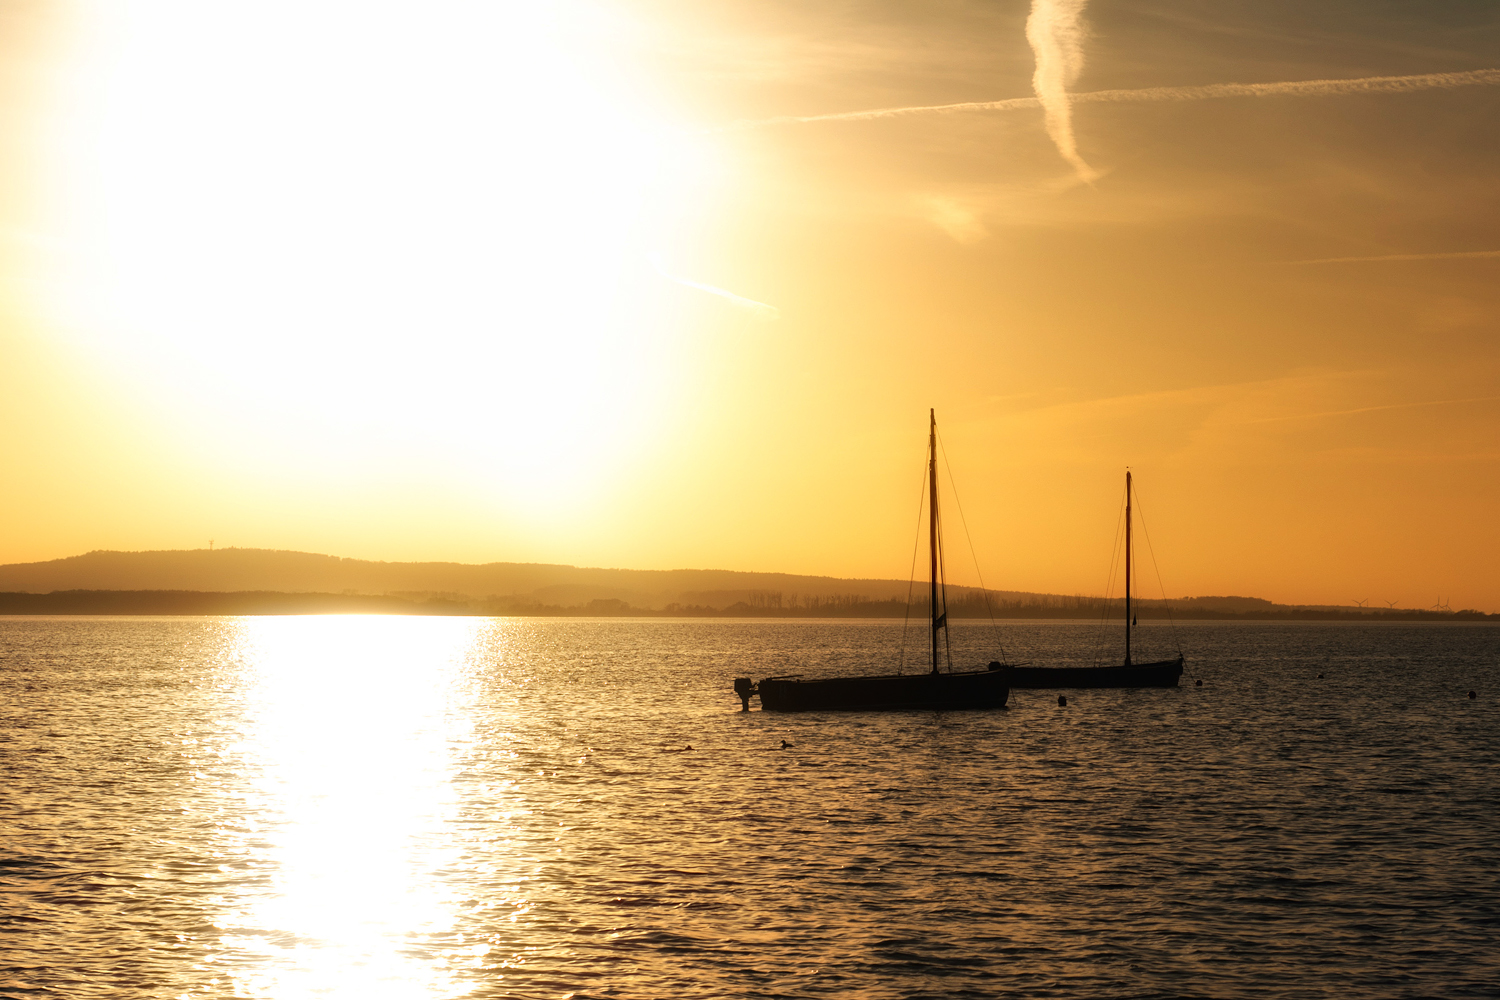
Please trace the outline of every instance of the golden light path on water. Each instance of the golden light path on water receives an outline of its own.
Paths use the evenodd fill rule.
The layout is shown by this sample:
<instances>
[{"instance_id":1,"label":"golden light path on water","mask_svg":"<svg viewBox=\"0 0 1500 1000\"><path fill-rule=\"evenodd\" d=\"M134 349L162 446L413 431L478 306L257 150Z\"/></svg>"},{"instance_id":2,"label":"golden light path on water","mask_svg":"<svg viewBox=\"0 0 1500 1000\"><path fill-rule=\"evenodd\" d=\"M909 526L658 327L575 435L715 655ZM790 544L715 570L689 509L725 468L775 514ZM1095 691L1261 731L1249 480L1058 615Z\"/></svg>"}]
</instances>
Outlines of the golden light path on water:
<instances>
[{"instance_id":1,"label":"golden light path on water","mask_svg":"<svg viewBox=\"0 0 1500 1000\"><path fill-rule=\"evenodd\" d=\"M242 955L236 971L243 993L255 997L444 998L469 992L459 977L502 964L487 941L457 941L460 898L451 876L464 864L462 838L454 835L456 754L471 736L470 655L482 624L470 619L406 619L394 617L255 618L239 623L238 661L247 673L242 738L233 751L254 778L245 808L240 856L257 856L274 871L272 890L229 905L218 922L225 947ZM446 946L435 951L419 943L436 939Z\"/></svg>"}]
</instances>

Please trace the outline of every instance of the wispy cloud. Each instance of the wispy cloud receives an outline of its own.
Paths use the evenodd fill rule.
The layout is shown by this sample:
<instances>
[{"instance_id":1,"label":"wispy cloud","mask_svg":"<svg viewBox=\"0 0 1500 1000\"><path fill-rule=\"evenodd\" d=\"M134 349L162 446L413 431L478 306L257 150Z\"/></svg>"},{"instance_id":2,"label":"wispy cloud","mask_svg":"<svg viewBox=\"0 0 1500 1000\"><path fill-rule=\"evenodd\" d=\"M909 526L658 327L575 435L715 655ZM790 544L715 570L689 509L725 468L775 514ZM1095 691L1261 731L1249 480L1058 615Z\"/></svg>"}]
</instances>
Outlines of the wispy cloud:
<instances>
[{"instance_id":1,"label":"wispy cloud","mask_svg":"<svg viewBox=\"0 0 1500 1000\"><path fill-rule=\"evenodd\" d=\"M1470 403L1489 402L1500 400L1500 396L1487 396L1410 402L1369 406L1339 410L1266 417L1245 421L1247 423L1267 423L1324 418L1403 409L1419 408Z\"/></svg>"},{"instance_id":2,"label":"wispy cloud","mask_svg":"<svg viewBox=\"0 0 1500 1000\"><path fill-rule=\"evenodd\" d=\"M1425 90L1500 85L1500 68L1451 73L1273 82L1248 84L1230 83L1195 86L1105 90L1067 94L1070 104L1190 101L1238 97L1311 96L1414 92ZM991 111L1002 112L1041 108L1044 104L1037 97L933 105L893 107L807 116L786 116L734 122L717 128L712 131L728 131L759 128L777 125L869 120L912 115Z\"/></svg>"},{"instance_id":3,"label":"wispy cloud","mask_svg":"<svg viewBox=\"0 0 1500 1000\"><path fill-rule=\"evenodd\" d=\"M1044 113L1045 127L1061 155L1073 168L1080 180L1090 183L1100 175L1079 156L1073 130L1069 89L1077 80L1084 66L1083 43L1086 33L1082 18L1086 0L1033 0L1026 26L1026 36L1035 56L1036 66L1033 77L1033 88Z\"/></svg>"},{"instance_id":4,"label":"wispy cloud","mask_svg":"<svg viewBox=\"0 0 1500 1000\"><path fill-rule=\"evenodd\" d=\"M1115 420L1143 413L1206 405L1223 412L1225 425L1254 425L1397 410L1500 401L1500 394L1409 401L1265 415L1253 411L1269 408L1286 409L1308 399L1367 394L1393 379L1392 372L1365 369L1361 370L1308 372L1236 383L1221 383L1054 403L1017 410L1018 415L1045 415L1051 420L1068 413Z\"/></svg>"},{"instance_id":5,"label":"wispy cloud","mask_svg":"<svg viewBox=\"0 0 1500 1000\"><path fill-rule=\"evenodd\" d=\"M1326 258L1286 261L1280 263L1300 265L1346 263L1360 262L1413 261L1463 259L1500 258L1500 250L1487 250L1481 251L1447 252L1410 254L1399 254Z\"/></svg>"},{"instance_id":6,"label":"wispy cloud","mask_svg":"<svg viewBox=\"0 0 1500 1000\"><path fill-rule=\"evenodd\" d=\"M924 199L921 206L924 210L925 217L959 243L968 244L978 242L990 235L977 211L971 206L955 199L935 196Z\"/></svg>"},{"instance_id":7,"label":"wispy cloud","mask_svg":"<svg viewBox=\"0 0 1500 1000\"><path fill-rule=\"evenodd\" d=\"M737 307L745 310L762 321L777 321L780 317L780 312L776 307L747 298L718 287L690 280L672 273L666 268L659 253L647 253L648 259L656 271L662 276L676 283L724 298Z\"/></svg>"}]
</instances>

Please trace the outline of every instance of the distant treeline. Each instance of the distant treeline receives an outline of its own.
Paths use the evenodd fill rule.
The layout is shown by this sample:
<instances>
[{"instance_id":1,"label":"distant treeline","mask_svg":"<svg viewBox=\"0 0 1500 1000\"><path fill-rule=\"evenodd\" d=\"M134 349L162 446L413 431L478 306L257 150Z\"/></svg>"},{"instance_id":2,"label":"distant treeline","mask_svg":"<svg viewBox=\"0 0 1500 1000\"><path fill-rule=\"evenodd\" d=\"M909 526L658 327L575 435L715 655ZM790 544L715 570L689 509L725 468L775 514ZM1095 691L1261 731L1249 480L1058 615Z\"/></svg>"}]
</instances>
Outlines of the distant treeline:
<instances>
[{"instance_id":1,"label":"distant treeline","mask_svg":"<svg viewBox=\"0 0 1500 1000\"><path fill-rule=\"evenodd\" d=\"M619 599L598 599L572 606L539 603L527 598L494 596L475 600L458 594L404 593L396 595L155 590L73 590L48 593L0 593L0 615L263 615L364 614L570 617L923 618L928 617L926 594L912 602L850 594L783 597L779 592L752 593L749 599L723 607L673 603L659 609L637 608ZM1218 607L1201 598L1181 602L1139 601L1132 609L1138 619L1302 621L1500 621L1500 616L1467 609L1461 611L1311 608L1281 606L1253 599L1230 598L1241 603L1239 608ZM948 615L954 619L1122 619L1124 600L1079 596L1051 596L1014 601L972 590L948 601Z\"/></svg>"}]
</instances>

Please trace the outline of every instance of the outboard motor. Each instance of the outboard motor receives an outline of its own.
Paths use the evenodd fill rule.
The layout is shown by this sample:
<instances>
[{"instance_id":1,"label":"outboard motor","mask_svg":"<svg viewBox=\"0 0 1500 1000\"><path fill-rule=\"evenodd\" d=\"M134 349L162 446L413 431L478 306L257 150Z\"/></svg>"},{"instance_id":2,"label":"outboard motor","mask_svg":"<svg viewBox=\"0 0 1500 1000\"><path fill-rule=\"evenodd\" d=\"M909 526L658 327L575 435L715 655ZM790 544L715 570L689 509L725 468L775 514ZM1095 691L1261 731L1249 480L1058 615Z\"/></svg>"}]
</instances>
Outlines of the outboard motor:
<instances>
[{"instance_id":1,"label":"outboard motor","mask_svg":"<svg viewBox=\"0 0 1500 1000\"><path fill-rule=\"evenodd\" d=\"M749 698L757 692L752 679L747 677L734 679L734 690L742 702L742 712L749 712Z\"/></svg>"}]
</instances>

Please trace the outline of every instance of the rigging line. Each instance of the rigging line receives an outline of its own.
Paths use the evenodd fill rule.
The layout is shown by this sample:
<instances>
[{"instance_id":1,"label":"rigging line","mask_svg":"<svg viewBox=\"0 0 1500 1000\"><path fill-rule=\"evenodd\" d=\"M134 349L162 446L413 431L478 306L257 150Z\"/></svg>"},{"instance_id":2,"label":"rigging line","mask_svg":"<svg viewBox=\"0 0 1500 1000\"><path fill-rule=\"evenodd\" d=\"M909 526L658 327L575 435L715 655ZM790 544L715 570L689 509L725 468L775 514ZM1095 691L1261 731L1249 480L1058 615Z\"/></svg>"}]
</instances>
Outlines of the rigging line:
<instances>
[{"instance_id":1,"label":"rigging line","mask_svg":"<svg viewBox=\"0 0 1500 1000\"><path fill-rule=\"evenodd\" d=\"M1143 506L1140 501L1138 485L1136 491L1137 507L1140 513L1142 527L1148 543L1148 551L1151 555L1154 569L1157 577L1163 603L1169 619L1169 628L1177 651L1181 657L1182 653L1179 635L1176 630L1171 604L1166 593L1159 569L1159 565L1154 554L1154 547L1151 542L1148 525L1144 516Z\"/></svg>"},{"instance_id":2,"label":"rigging line","mask_svg":"<svg viewBox=\"0 0 1500 1000\"><path fill-rule=\"evenodd\" d=\"M956 483L942 438L938 436L938 442L946 470L949 476L955 503L959 510L961 521L970 549L986 610L992 625L998 627L989 597L989 591L983 579L977 554L962 506ZM1002 662L1008 662L1009 658L1003 643L997 637L995 643L1000 652Z\"/></svg>"},{"instance_id":3,"label":"rigging line","mask_svg":"<svg viewBox=\"0 0 1500 1000\"><path fill-rule=\"evenodd\" d=\"M948 622L948 609L946 589L946 580L945 549L943 540L941 507L939 505L937 517L937 540L938 558L937 563L940 582L939 592L942 604L943 635L945 656L949 673L952 673L951 644L951 632Z\"/></svg>"},{"instance_id":4,"label":"rigging line","mask_svg":"<svg viewBox=\"0 0 1500 1000\"><path fill-rule=\"evenodd\" d=\"M915 566L921 538L921 518L924 507L927 481L927 464L924 460L920 490L913 553L909 575L909 582L898 667L898 675L904 671L907 636L914 586Z\"/></svg>"},{"instance_id":5,"label":"rigging line","mask_svg":"<svg viewBox=\"0 0 1500 1000\"><path fill-rule=\"evenodd\" d=\"M1099 664L1104 651L1108 644L1107 627L1112 604L1114 575L1121 560L1125 515L1123 503L1118 507L1117 523L1111 550L1111 556L1105 590L1104 599L1096 632L1095 651L1095 665Z\"/></svg>"}]
</instances>

